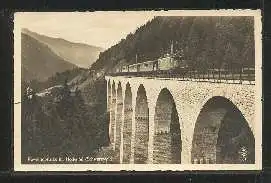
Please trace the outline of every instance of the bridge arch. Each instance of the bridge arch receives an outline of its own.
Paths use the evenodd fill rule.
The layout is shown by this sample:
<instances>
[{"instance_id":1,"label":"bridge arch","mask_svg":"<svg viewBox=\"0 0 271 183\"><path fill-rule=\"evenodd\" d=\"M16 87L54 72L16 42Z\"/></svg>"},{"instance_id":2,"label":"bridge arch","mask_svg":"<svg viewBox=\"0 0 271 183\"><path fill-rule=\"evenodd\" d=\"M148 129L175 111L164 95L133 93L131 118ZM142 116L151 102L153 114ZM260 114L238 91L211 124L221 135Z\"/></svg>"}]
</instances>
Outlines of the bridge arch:
<instances>
[{"instance_id":1,"label":"bridge arch","mask_svg":"<svg viewBox=\"0 0 271 183\"><path fill-rule=\"evenodd\" d=\"M124 114L123 133L123 163L130 163L131 151L131 145L132 127L132 117L133 113L132 98L132 92L131 87L129 82L128 81L125 87L124 102Z\"/></svg>"},{"instance_id":2,"label":"bridge arch","mask_svg":"<svg viewBox=\"0 0 271 183\"><path fill-rule=\"evenodd\" d=\"M143 164L147 163L148 157L148 151L149 131L149 110L148 105L146 91L143 85L144 84L140 84L138 89L137 92L135 110L135 146L134 159L134 163L139 164Z\"/></svg>"},{"instance_id":3,"label":"bridge arch","mask_svg":"<svg viewBox=\"0 0 271 183\"><path fill-rule=\"evenodd\" d=\"M179 118L175 102L171 93L167 88L163 88L160 92L157 99L155 109L154 124L153 159L153 163L176 164L181 163L181 132Z\"/></svg>"},{"instance_id":4,"label":"bridge arch","mask_svg":"<svg viewBox=\"0 0 271 183\"><path fill-rule=\"evenodd\" d=\"M213 96L204 104L200 111L196 121L194 129L192 145L191 158L192 163L208 163L231 164L254 163L255 159L255 141L253 133L248 122L242 113L238 108L232 101L227 98L223 96Z\"/></svg>"}]
</instances>

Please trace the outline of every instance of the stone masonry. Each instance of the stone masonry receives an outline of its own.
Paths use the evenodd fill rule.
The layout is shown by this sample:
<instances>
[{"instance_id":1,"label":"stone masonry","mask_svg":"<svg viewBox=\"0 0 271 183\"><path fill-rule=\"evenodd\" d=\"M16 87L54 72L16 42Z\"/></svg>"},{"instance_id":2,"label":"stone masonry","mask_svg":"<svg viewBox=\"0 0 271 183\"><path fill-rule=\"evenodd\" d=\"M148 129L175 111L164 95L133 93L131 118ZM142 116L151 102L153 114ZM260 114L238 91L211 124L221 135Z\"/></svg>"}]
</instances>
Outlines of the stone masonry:
<instances>
[{"instance_id":1,"label":"stone masonry","mask_svg":"<svg viewBox=\"0 0 271 183\"><path fill-rule=\"evenodd\" d=\"M169 128L166 121L162 126L155 125L158 118L168 120L166 116L162 116L156 113L156 108L158 97L162 89L167 89L171 95L176 108L180 131L180 158L182 164L189 164L194 162L191 160L192 153L194 130L199 115L204 105L211 99L217 96L225 98L237 107L246 121L255 138L256 129L255 110L255 85L235 83L228 83L224 82L220 83L215 82L190 80L184 80L156 78L131 77L119 76L106 76L108 87L108 107L111 107L110 114L110 128L109 132L112 145L120 151L120 163L155 163L160 162L159 158L166 163L171 163L168 157L171 152L161 153L161 157L154 157L157 151L161 151L171 149L170 144L171 140L168 134ZM127 94L126 89L129 85L130 94ZM160 133L161 139L156 135ZM159 144L164 147L157 148ZM118 95L117 90L122 92ZM219 119L224 115L216 117ZM200 118L209 118L205 116ZM163 142L168 143L163 145ZM213 133L207 132L211 135ZM119 139L119 135L115 134L121 134ZM173 105L168 103L169 106ZM255 144L259 143L255 141ZM213 151L213 149L208 150Z\"/></svg>"}]
</instances>

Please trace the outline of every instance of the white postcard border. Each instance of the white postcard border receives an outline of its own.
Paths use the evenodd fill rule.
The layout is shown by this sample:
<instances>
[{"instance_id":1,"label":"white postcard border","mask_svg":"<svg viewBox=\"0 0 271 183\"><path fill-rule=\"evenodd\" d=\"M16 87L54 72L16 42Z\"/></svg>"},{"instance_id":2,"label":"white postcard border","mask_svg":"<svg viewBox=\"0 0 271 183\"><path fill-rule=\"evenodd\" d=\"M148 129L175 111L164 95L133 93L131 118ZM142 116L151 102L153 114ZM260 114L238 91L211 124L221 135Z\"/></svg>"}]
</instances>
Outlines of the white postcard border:
<instances>
[{"instance_id":1,"label":"white postcard border","mask_svg":"<svg viewBox=\"0 0 271 183\"><path fill-rule=\"evenodd\" d=\"M165 16L254 16L254 23L255 49L255 62L256 92L255 99L256 113L255 117L257 121L255 129L255 164L21 164L21 88L21 24L24 15L54 13L58 14L63 12L17 12L14 16L14 170L17 171L118 171L122 170L149 171L155 171L159 170L163 171L170 170L174 171L195 170L262 170L262 101L261 103L262 95L262 37L261 33L262 29L261 14L261 10L179 10L171 10L169 11L150 11L147 13L152 13L156 15ZM144 11L125 11L121 12L98 12L101 13L117 13L121 14L130 13L144 13ZM65 13L92 14L96 12L64 12Z\"/></svg>"}]
</instances>

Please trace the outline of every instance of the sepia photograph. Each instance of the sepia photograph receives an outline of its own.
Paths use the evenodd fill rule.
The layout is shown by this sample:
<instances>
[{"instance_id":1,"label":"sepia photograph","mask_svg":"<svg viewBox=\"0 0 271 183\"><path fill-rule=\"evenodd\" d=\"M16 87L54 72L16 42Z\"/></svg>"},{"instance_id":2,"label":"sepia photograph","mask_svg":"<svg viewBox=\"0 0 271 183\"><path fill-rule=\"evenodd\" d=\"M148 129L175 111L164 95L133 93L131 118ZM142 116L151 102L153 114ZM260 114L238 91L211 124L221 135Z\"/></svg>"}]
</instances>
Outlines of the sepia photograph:
<instances>
[{"instance_id":1,"label":"sepia photograph","mask_svg":"<svg viewBox=\"0 0 271 183\"><path fill-rule=\"evenodd\" d=\"M193 170L262 170L262 35L261 10L172 10L170 11L107 11L85 12L16 12L14 18L14 171L117 171L126 170L145 171L172 170L176 171Z\"/></svg>"}]
</instances>

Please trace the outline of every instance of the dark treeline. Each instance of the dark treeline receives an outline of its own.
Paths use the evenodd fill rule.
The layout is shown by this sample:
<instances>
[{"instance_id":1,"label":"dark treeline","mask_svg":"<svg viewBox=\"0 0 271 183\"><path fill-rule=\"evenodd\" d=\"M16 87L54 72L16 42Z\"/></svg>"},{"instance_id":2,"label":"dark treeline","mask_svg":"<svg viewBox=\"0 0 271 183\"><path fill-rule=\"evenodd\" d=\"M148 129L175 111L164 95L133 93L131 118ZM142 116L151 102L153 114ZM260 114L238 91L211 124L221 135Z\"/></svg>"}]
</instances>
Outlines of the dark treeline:
<instances>
[{"instance_id":1,"label":"dark treeline","mask_svg":"<svg viewBox=\"0 0 271 183\"><path fill-rule=\"evenodd\" d=\"M39 97L34 94L30 95L26 88L23 92L22 103L22 161L26 162L28 156L35 157L43 157L48 156L52 157L69 156L83 156L90 155L95 150L102 146L107 145L108 141L108 121L106 111L106 102L101 103L90 106L86 104L83 99L81 91L77 90L71 92L70 88L65 81L62 88L61 88L50 96ZM103 87L103 81L100 80L101 84L93 87L96 91L95 87ZM100 97L104 98L106 97L102 96Z\"/></svg>"},{"instance_id":2,"label":"dark treeline","mask_svg":"<svg viewBox=\"0 0 271 183\"><path fill-rule=\"evenodd\" d=\"M147 60L155 59L169 52L171 41L174 41L174 50L177 51L182 49L184 54L184 59L186 60L190 67L198 69L214 67L219 68L226 64L230 67L234 67L238 64L247 67L254 66L254 30L253 17L156 17L136 30L134 34L130 34L124 39L104 52L100 54L99 59L92 65L92 69L97 70L103 69L107 71L121 64L130 64L135 63L135 55L138 54L138 62L143 62Z\"/></svg>"}]
</instances>

